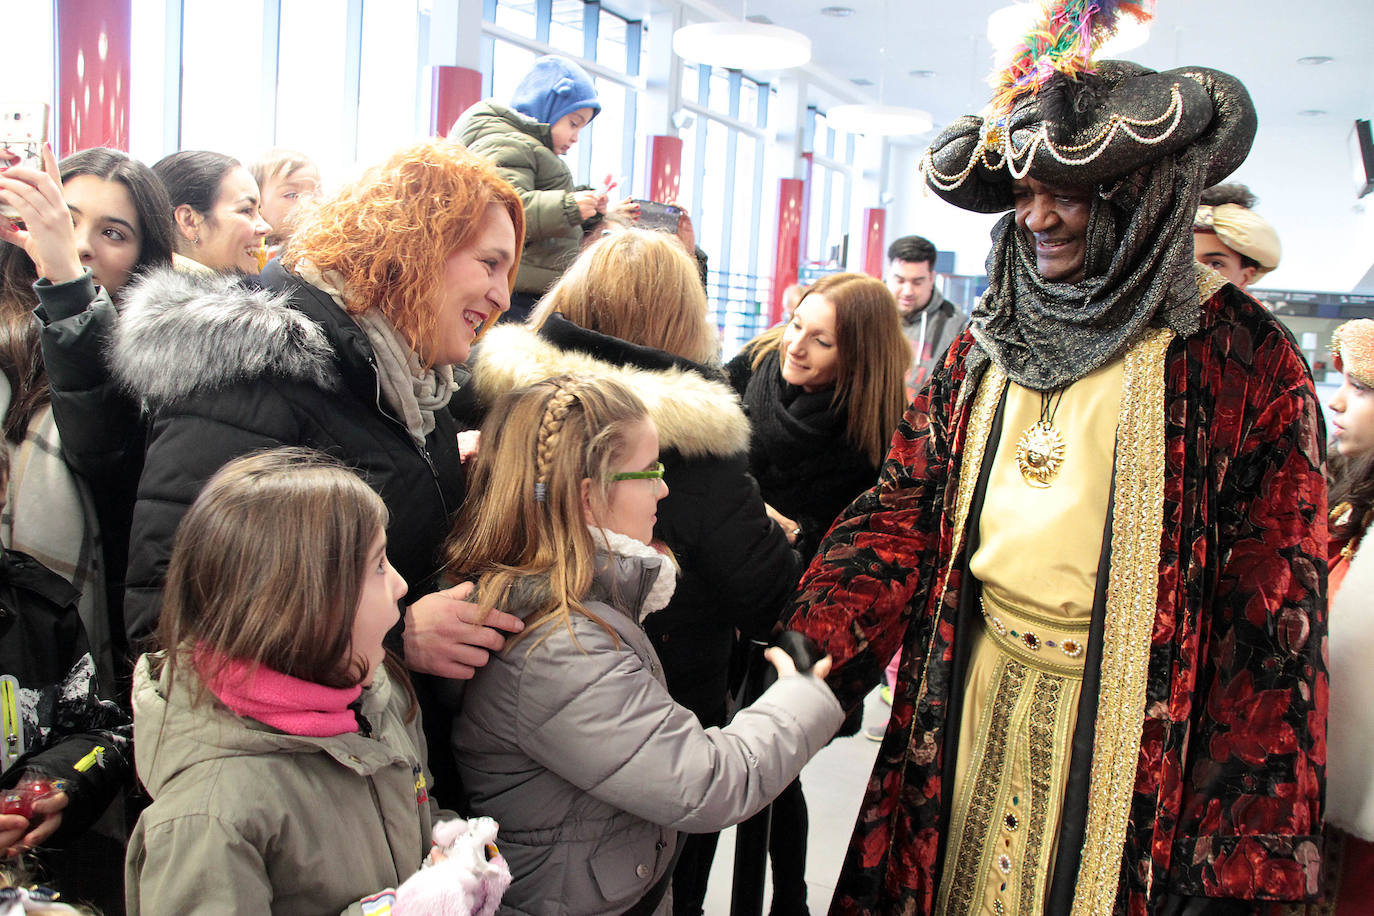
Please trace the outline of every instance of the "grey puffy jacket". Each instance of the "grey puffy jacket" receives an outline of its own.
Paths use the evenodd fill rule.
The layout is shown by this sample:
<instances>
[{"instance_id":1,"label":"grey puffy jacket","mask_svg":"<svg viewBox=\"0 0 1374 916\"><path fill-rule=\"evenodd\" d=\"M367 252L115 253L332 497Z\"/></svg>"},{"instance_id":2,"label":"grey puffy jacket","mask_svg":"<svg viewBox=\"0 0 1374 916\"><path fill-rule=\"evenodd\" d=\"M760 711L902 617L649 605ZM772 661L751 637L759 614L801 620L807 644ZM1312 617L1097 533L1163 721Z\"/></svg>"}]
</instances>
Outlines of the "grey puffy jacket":
<instances>
[{"instance_id":1,"label":"grey puffy jacket","mask_svg":"<svg viewBox=\"0 0 1374 916\"><path fill-rule=\"evenodd\" d=\"M692 713L669 697L658 659L641 625L645 602L663 558L625 555L609 557L585 603L615 634L582 615L572 614L572 627L551 624L492 658L469 685L454 732L455 751L474 813L491 815L500 823L499 845L515 876L498 912L505 914L621 914L642 897L669 868L680 832L713 832L745 819L768 804L834 734L844 715L828 687L813 675L784 677L724 728L703 728ZM529 612L510 600L506 609L521 615Z\"/></svg>"}]
</instances>

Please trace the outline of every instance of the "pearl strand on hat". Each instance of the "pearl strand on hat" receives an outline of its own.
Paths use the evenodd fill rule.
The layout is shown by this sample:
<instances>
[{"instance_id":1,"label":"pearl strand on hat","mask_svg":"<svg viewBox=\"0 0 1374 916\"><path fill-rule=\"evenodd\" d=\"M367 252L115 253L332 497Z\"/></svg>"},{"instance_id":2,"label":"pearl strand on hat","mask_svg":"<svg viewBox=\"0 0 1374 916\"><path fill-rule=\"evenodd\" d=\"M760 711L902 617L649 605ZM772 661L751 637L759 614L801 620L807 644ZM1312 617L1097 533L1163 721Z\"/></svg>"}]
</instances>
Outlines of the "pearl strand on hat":
<instances>
[{"instance_id":1,"label":"pearl strand on hat","mask_svg":"<svg viewBox=\"0 0 1374 916\"><path fill-rule=\"evenodd\" d=\"M1007 130L1005 117L985 120L981 129L979 143L965 168L957 174L945 174L935 167L931 151L927 148L919 168L938 189L949 191L960 187L980 162L993 172L1005 166L1013 179L1022 179L1029 172L1037 150L1043 147L1059 163L1073 168L1093 162L1105 152L1119 131L1144 146L1158 145L1172 136L1181 123L1183 104L1179 84L1172 85L1170 106L1159 116L1151 120L1135 119L1114 112L1094 137L1082 143L1057 149L1048 136L1047 126L1042 124L1027 142L1017 147ZM1157 126L1172 118L1171 122L1163 132L1154 136L1146 136L1136 131ZM1071 155L1095 147L1094 151L1079 159ZM1002 154L995 163L989 159L989 151ZM1018 170L1017 161L1025 162Z\"/></svg>"}]
</instances>

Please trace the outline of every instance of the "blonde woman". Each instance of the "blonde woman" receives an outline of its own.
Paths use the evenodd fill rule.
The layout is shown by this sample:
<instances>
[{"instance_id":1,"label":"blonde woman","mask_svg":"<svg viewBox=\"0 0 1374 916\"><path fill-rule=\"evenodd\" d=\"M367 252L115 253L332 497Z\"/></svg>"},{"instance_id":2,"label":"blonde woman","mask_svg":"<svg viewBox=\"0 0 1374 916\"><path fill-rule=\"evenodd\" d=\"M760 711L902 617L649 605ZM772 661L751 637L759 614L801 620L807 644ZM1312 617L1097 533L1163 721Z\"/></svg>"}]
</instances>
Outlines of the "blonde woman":
<instances>
[{"instance_id":1,"label":"blonde woman","mask_svg":"<svg viewBox=\"0 0 1374 916\"><path fill-rule=\"evenodd\" d=\"M903 378L910 361L910 350L901 331L895 299L882 281L862 274L844 273L826 276L802 292L786 323L755 338L726 366L730 379L743 400L751 421L750 471L758 481L771 514L808 564L836 516L858 495L876 484L879 466L905 406ZM804 877L808 824L805 800L799 780L790 785L774 805L770 849L773 871L772 916L803 916L808 912Z\"/></svg>"}]
</instances>

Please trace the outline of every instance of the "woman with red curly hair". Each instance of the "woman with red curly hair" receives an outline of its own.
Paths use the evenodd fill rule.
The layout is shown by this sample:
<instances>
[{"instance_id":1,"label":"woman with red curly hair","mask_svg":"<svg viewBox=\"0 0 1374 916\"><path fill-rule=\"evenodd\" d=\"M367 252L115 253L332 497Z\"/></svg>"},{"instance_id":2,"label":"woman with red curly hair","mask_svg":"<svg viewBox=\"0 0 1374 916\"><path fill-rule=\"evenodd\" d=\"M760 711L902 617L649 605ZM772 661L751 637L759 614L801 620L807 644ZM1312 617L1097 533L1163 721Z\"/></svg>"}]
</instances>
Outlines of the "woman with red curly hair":
<instances>
[{"instance_id":1,"label":"woman with red curly hair","mask_svg":"<svg viewBox=\"0 0 1374 916\"><path fill-rule=\"evenodd\" d=\"M286 445L311 447L343 460L380 493L388 509L388 556L419 597L405 612L402 643L409 668L455 678L467 678L520 622L498 613L479 626L475 607L460 600L466 591L435 592L438 550L463 499L464 485L455 429L445 405L466 375L461 366L473 341L506 309L524 235L523 210L514 190L485 162L449 140L431 140L410 145L304 214L280 260L267 265L258 288L231 277L156 272L127 292L111 357L117 375L154 413L133 523L125 623L134 641L148 636L156 627L164 574L178 523L206 481L230 459L255 450Z\"/></svg>"}]
</instances>

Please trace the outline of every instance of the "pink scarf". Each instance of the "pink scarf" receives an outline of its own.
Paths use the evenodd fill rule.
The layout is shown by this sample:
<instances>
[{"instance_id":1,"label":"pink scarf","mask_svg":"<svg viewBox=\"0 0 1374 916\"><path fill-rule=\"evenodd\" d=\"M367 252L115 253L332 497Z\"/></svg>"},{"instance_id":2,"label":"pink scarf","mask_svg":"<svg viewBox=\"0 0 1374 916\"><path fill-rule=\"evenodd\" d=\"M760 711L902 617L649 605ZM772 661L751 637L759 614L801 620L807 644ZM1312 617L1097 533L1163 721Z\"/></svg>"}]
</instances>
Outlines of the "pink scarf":
<instances>
[{"instance_id":1,"label":"pink scarf","mask_svg":"<svg viewBox=\"0 0 1374 916\"><path fill-rule=\"evenodd\" d=\"M206 685L215 696L237 715L249 717L290 734L308 737L330 737L358 731L358 721L349 706L361 696L362 687L332 688L281 673L262 666L253 671L247 662L228 660L217 666L211 657L197 652L197 669L202 671L219 669L216 675L206 679Z\"/></svg>"}]
</instances>

